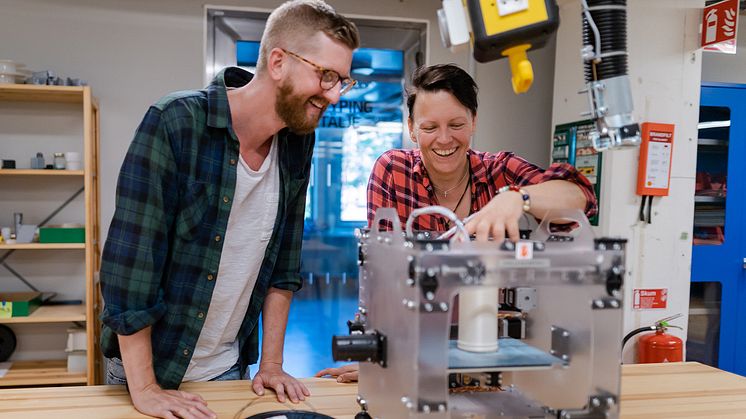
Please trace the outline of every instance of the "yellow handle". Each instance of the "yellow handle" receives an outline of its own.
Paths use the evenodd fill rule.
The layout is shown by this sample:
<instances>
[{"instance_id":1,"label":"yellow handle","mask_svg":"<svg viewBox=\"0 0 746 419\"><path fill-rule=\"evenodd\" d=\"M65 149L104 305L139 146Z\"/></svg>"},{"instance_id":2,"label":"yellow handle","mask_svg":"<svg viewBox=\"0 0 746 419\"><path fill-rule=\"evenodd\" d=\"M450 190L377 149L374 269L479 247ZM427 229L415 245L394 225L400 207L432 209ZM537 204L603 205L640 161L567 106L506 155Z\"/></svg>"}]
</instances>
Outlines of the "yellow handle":
<instances>
[{"instance_id":1,"label":"yellow handle","mask_svg":"<svg viewBox=\"0 0 746 419\"><path fill-rule=\"evenodd\" d=\"M532 66L530 62L527 58L526 51L532 46L529 44L523 44L518 46L507 49L502 52L502 56L508 56L512 74L512 83L513 89L516 94L519 94L527 92L531 86L534 78Z\"/></svg>"}]
</instances>

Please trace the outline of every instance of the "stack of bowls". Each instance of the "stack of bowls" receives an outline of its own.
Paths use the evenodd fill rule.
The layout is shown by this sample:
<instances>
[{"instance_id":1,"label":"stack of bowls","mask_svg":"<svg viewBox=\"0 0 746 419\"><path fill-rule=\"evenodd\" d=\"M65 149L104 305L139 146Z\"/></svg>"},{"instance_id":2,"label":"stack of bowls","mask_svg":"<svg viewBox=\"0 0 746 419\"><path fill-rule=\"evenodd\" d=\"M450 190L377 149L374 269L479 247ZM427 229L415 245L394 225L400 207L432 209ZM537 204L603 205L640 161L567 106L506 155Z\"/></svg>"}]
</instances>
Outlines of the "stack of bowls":
<instances>
[{"instance_id":1,"label":"stack of bowls","mask_svg":"<svg viewBox=\"0 0 746 419\"><path fill-rule=\"evenodd\" d=\"M0 60L0 84L4 84L23 83L29 71L25 69L23 64L10 60Z\"/></svg>"}]
</instances>

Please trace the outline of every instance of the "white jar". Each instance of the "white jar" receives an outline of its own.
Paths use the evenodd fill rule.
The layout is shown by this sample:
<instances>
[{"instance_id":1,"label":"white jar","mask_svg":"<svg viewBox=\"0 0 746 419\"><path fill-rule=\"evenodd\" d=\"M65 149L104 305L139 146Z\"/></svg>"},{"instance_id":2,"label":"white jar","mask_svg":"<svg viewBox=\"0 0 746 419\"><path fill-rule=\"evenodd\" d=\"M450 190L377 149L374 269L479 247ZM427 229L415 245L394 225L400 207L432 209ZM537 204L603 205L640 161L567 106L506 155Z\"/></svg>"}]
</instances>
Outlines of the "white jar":
<instances>
[{"instance_id":1,"label":"white jar","mask_svg":"<svg viewBox=\"0 0 746 419\"><path fill-rule=\"evenodd\" d=\"M65 154L63 153L54 153L54 155L53 166L55 170L62 170L66 169L66 165Z\"/></svg>"},{"instance_id":2,"label":"white jar","mask_svg":"<svg viewBox=\"0 0 746 419\"><path fill-rule=\"evenodd\" d=\"M66 168L68 170L82 170L82 160L80 152L65 152Z\"/></svg>"}]
</instances>

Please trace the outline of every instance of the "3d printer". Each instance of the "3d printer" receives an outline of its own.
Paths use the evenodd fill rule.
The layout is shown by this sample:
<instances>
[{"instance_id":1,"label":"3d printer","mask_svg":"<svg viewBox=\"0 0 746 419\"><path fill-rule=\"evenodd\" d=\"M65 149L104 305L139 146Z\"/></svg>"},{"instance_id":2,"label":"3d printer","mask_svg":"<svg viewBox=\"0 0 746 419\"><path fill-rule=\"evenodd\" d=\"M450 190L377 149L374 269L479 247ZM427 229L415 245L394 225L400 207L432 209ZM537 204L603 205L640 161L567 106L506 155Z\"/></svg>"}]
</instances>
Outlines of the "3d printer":
<instances>
[{"instance_id":1,"label":"3d printer","mask_svg":"<svg viewBox=\"0 0 746 419\"><path fill-rule=\"evenodd\" d=\"M447 241L422 232L400 231L394 209L380 209L373 226L389 220L395 226L393 231L364 230L359 233L360 305L354 321L350 322L350 335L333 337L334 360L360 361L358 400L362 417L391 418L499 418L510 417L557 418L617 418L620 387L620 343L622 336L622 292L624 269L625 239L595 239L590 225L581 211L557 211L547 215L529 240L479 243L463 239L466 232L461 223L461 234ZM527 314L524 340L498 336L498 289ZM449 338L454 296L459 295L458 339ZM572 231L555 228L558 220L575 227Z\"/></svg>"}]
</instances>

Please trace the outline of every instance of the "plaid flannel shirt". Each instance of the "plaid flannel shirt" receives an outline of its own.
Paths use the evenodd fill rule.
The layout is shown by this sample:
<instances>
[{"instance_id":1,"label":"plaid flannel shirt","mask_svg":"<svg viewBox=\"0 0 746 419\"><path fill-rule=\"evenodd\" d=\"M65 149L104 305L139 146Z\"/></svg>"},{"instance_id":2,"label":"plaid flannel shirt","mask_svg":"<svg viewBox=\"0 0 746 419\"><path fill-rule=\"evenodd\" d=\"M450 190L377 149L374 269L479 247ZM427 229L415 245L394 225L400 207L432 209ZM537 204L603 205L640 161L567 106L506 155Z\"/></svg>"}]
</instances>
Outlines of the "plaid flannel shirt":
<instances>
[{"instance_id":1,"label":"plaid flannel shirt","mask_svg":"<svg viewBox=\"0 0 746 419\"><path fill-rule=\"evenodd\" d=\"M129 335L152 325L153 365L158 383L165 388L178 388L185 373L207 315L217 277L223 242L236 185L236 164L239 158L239 143L232 127L226 86L238 87L247 84L253 75L237 67L221 71L206 90L177 92L163 98L148 110L134 137L120 171L116 194L116 206L103 253L100 277L105 306L101 317L103 324L101 343L104 356L120 356L117 335ZM241 374L258 359L258 319L269 287L295 291L301 287L302 281L299 274L305 200L315 135L297 136L284 129L277 135L281 185L279 206L272 237L268 245L247 312L238 334Z\"/></svg>"},{"instance_id":2,"label":"plaid flannel shirt","mask_svg":"<svg viewBox=\"0 0 746 419\"><path fill-rule=\"evenodd\" d=\"M555 179L565 180L578 184L586 198L585 214L590 217L597 212L597 200L592 186L589 181L572 166L565 163L555 163L545 170L509 152L489 153L470 150L468 154L471 183L471 203L470 214L477 212L482 208L496 195L499 188L508 185L524 186L536 184ZM370 176L367 191L368 222L371 227L377 208L396 208L403 230L409 215L414 209L439 204L421 157L419 149L401 150L403 149L388 150L376 160ZM426 214L418 217L413 224L413 230L434 231L444 231L448 229L448 221L445 217L435 214Z\"/></svg>"}]
</instances>

